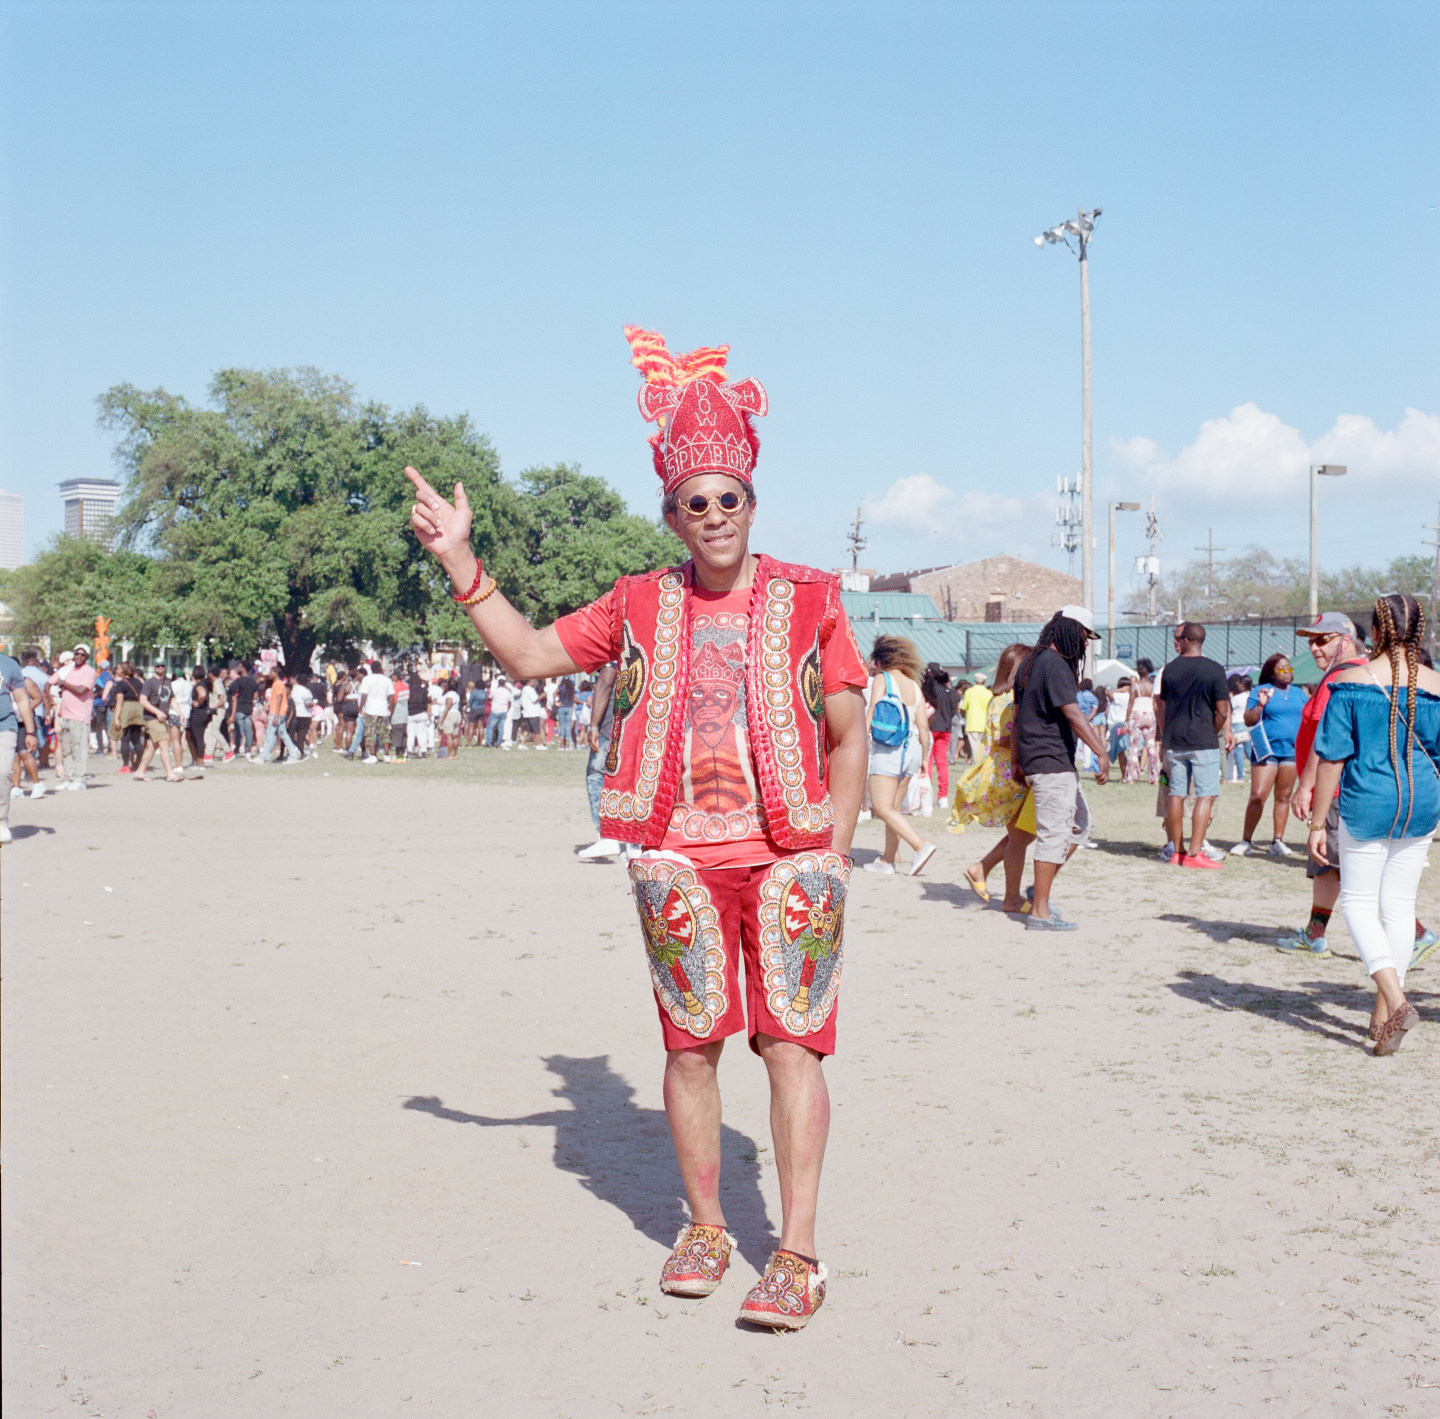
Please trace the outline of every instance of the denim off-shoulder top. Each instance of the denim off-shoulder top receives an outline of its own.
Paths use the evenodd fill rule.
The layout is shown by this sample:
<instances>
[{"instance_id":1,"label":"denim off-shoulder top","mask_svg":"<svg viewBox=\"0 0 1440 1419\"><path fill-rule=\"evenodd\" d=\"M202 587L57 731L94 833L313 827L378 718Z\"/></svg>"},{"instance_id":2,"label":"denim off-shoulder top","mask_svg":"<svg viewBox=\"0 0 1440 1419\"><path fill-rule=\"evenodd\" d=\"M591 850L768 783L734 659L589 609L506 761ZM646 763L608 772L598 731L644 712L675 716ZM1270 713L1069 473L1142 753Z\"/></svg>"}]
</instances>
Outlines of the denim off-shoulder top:
<instances>
[{"instance_id":1,"label":"denim off-shoulder top","mask_svg":"<svg viewBox=\"0 0 1440 1419\"><path fill-rule=\"evenodd\" d=\"M1423 837L1433 832L1440 821L1440 697L1423 689L1417 691L1413 713L1409 688L1402 684L1398 692L1399 715L1396 725L1397 776L1390 752L1390 701L1388 691L1375 684L1347 682L1333 685L1313 747L1320 760L1344 761L1340 786L1340 816L1347 830L1358 840ZM1413 802L1406 770L1407 747L1412 731L1415 736L1409 776L1413 778Z\"/></svg>"}]
</instances>

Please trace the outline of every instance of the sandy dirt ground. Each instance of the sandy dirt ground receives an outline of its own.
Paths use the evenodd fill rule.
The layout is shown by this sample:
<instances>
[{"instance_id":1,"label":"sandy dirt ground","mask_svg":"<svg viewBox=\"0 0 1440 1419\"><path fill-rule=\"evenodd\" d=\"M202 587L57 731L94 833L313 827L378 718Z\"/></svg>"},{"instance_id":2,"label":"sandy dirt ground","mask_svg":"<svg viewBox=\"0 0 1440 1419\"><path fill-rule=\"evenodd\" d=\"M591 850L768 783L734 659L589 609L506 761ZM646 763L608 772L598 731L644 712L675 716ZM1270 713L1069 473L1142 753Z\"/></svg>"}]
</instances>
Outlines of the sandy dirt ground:
<instances>
[{"instance_id":1,"label":"sandy dirt ground","mask_svg":"<svg viewBox=\"0 0 1440 1419\"><path fill-rule=\"evenodd\" d=\"M1423 1023L1396 1058L1372 1061L1363 1046L1370 995L1338 916L1333 960L1292 960L1271 949L1277 927L1301 923L1309 897L1300 859L1233 861L1211 875L1162 867L1148 788L1093 790L1101 846L1065 870L1055 899L1084 925L1070 937L1028 933L957 885L990 833L950 837L923 879L855 877L850 906L819 1249L832 1273L828 1303L804 1334L779 1337L738 1327L735 1312L779 1230L763 1067L741 1044L725 1055L725 1196L739 1255L719 1293L700 1303L665 1298L655 1280L685 1211L661 1106L658 1029L623 869L573 859L590 834L578 756L468 753L459 763L364 768L326 755L294 770L218 769L183 786L133 785L102 764L94 791L15 803L16 842L3 851L5 1412L9 1416L456 1416L752 1415L784 1409L838 1415L1434 1415L1440 1412L1440 957L1410 981ZM1232 842L1243 791L1226 787L1214 840ZM1440 920L1434 871L1425 878L1421 914ZM861 860L880 842L872 823L857 841Z\"/></svg>"}]
</instances>

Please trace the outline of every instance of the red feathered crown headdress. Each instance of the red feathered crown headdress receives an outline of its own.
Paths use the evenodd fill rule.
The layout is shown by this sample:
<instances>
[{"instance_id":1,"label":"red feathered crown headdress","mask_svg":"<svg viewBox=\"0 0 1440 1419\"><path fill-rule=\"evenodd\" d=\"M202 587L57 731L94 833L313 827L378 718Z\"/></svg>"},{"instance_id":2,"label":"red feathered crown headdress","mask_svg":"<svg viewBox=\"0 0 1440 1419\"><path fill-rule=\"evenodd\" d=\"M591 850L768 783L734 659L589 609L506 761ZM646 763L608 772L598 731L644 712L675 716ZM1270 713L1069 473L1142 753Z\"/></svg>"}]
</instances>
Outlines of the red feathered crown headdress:
<instances>
[{"instance_id":1,"label":"red feathered crown headdress","mask_svg":"<svg viewBox=\"0 0 1440 1419\"><path fill-rule=\"evenodd\" d=\"M687 478L702 473L723 473L750 485L760 443L751 419L768 411L768 396L759 381L752 378L728 384L725 369L729 346L702 348L677 356L668 351L662 335L628 325L623 329L632 351L632 364L646 376L637 400L644 419L659 424L659 432L651 438L655 469L669 495Z\"/></svg>"}]
</instances>

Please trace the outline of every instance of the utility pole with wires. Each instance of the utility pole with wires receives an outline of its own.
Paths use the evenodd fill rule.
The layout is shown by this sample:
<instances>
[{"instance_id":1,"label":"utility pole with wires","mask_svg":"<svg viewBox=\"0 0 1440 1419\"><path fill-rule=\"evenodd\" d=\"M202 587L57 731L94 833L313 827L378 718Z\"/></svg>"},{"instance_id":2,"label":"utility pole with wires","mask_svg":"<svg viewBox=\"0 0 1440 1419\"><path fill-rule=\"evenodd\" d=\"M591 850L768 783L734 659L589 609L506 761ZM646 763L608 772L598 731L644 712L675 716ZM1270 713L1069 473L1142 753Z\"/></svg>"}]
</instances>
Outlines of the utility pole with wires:
<instances>
[{"instance_id":1,"label":"utility pole with wires","mask_svg":"<svg viewBox=\"0 0 1440 1419\"><path fill-rule=\"evenodd\" d=\"M1213 604L1213 582L1214 556L1217 551L1225 551L1225 547L1216 547L1213 542L1213 528L1207 530L1207 544L1203 546L1197 546L1194 550L1207 552L1207 575L1206 606L1207 614L1211 611Z\"/></svg>"},{"instance_id":2,"label":"utility pole with wires","mask_svg":"<svg viewBox=\"0 0 1440 1419\"><path fill-rule=\"evenodd\" d=\"M849 547L852 563L852 571L858 570L859 555L868 547L868 541L862 536L862 510L857 507L856 515L853 527L846 533L846 541Z\"/></svg>"},{"instance_id":3,"label":"utility pole with wires","mask_svg":"<svg viewBox=\"0 0 1440 1419\"><path fill-rule=\"evenodd\" d=\"M1423 545L1435 547L1435 557L1432 578L1430 629L1430 635L1432 654L1440 644L1440 512L1437 512L1437 524L1422 525L1422 529L1434 534L1433 538L1425 540Z\"/></svg>"},{"instance_id":4,"label":"utility pole with wires","mask_svg":"<svg viewBox=\"0 0 1440 1419\"><path fill-rule=\"evenodd\" d=\"M1149 624L1157 623L1157 590L1159 579L1159 560L1156 554L1156 544L1165 535L1160 531L1155 509L1155 497L1152 493L1150 500L1150 508L1147 518L1146 534L1148 543L1148 552L1145 557L1137 559L1137 571L1145 576L1147 581Z\"/></svg>"}]
</instances>

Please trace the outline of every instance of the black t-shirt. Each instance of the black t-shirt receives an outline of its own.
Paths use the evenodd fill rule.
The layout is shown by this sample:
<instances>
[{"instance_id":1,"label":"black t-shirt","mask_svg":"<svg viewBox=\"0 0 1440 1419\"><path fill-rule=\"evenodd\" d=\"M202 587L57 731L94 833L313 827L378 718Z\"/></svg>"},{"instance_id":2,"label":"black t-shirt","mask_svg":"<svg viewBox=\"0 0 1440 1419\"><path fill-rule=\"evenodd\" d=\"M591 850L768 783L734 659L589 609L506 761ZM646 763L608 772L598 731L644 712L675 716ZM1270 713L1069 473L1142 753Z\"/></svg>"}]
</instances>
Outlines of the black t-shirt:
<instances>
[{"instance_id":1,"label":"black t-shirt","mask_svg":"<svg viewBox=\"0 0 1440 1419\"><path fill-rule=\"evenodd\" d=\"M557 704L562 707L571 707L575 704L576 692L574 683L569 677L561 680L557 690Z\"/></svg>"},{"instance_id":2,"label":"black t-shirt","mask_svg":"<svg viewBox=\"0 0 1440 1419\"><path fill-rule=\"evenodd\" d=\"M412 674L407 682L408 698L408 711L412 717L425 715L428 711L429 703L427 686L418 674Z\"/></svg>"},{"instance_id":3,"label":"black t-shirt","mask_svg":"<svg viewBox=\"0 0 1440 1419\"><path fill-rule=\"evenodd\" d=\"M174 692L169 681L151 677L144 682L143 687L144 696L151 706L163 713L168 715Z\"/></svg>"},{"instance_id":4,"label":"black t-shirt","mask_svg":"<svg viewBox=\"0 0 1440 1419\"><path fill-rule=\"evenodd\" d=\"M1166 663L1161 674L1160 697L1165 708L1164 747L1170 750L1200 750L1217 748L1219 731L1215 728L1217 711L1224 706L1228 716L1230 703L1228 686L1223 668L1216 662L1204 656L1180 656Z\"/></svg>"},{"instance_id":5,"label":"black t-shirt","mask_svg":"<svg viewBox=\"0 0 1440 1419\"><path fill-rule=\"evenodd\" d=\"M1039 653L1032 667L1014 718L1016 747L1020 765L1026 775L1075 771L1076 734L1064 712L1064 706L1077 703L1077 680L1068 662L1055 650L1047 648Z\"/></svg>"},{"instance_id":6,"label":"black t-shirt","mask_svg":"<svg viewBox=\"0 0 1440 1419\"><path fill-rule=\"evenodd\" d=\"M953 690L948 686L937 684L932 688L931 712L928 725L934 734L947 734L951 732L955 709L955 699Z\"/></svg>"},{"instance_id":7,"label":"black t-shirt","mask_svg":"<svg viewBox=\"0 0 1440 1419\"><path fill-rule=\"evenodd\" d=\"M258 684L252 675L244 674L231 683L229 694L235 705L235 712L240 715L249 716L253 714L254 702Z\"/></svg>"}]
</instances>

